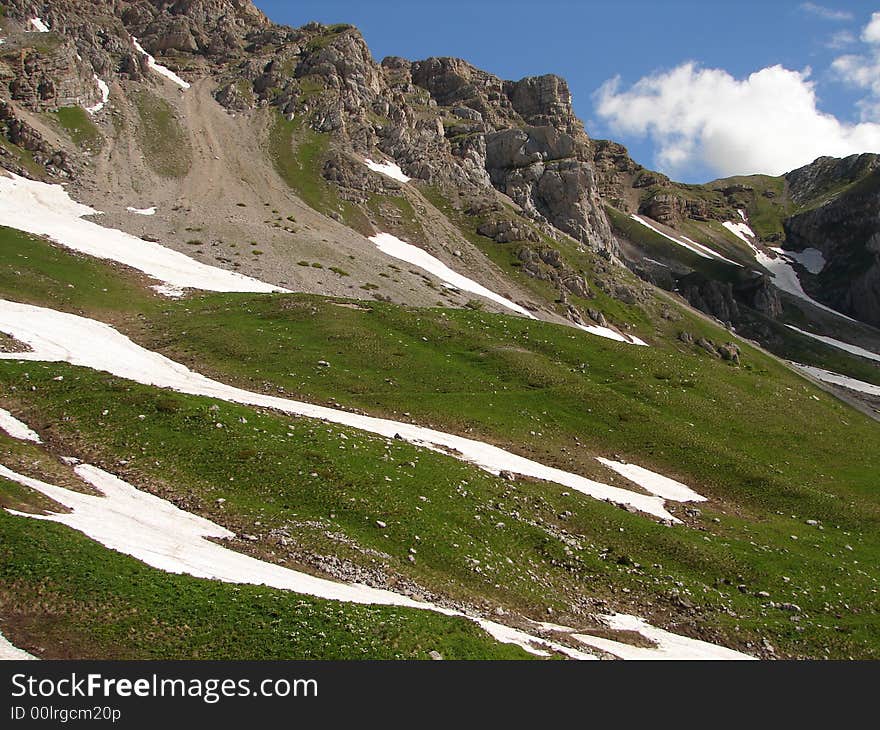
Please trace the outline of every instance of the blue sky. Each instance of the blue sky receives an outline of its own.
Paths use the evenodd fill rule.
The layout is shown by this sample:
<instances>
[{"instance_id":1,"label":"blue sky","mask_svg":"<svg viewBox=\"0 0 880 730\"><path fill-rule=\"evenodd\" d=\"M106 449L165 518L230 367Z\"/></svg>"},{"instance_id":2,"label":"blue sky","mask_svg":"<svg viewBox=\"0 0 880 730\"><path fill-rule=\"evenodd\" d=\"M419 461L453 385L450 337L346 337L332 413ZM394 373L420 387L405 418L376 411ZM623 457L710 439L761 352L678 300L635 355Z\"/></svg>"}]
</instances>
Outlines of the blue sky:
<instances>
[{"instance_id":1,"label":"blue sky","mask_svg":"<svg viewBox=\"0 0 880 730\"><path fill-rule=\"evenodd\" d=\"M778 174L825 154L840 156L859 151L880 151L880 12L871 26L872 14L880 10L880 1L810 2L778 0L727 2L620 0L613 2L450 0L440 3L401 2L397 0L295 0L254 0L273 21L298 26L310 21L353 23L361 29L376 60L392 54L416 60L436 55L458 56L506 79L554 72L569 80L576 111L593 137L609 137L626 144L637 161L685 181L700 182L723 175L756 172ZM607 83L618 76L616 87Z\"/></svg>"}]
</instances>

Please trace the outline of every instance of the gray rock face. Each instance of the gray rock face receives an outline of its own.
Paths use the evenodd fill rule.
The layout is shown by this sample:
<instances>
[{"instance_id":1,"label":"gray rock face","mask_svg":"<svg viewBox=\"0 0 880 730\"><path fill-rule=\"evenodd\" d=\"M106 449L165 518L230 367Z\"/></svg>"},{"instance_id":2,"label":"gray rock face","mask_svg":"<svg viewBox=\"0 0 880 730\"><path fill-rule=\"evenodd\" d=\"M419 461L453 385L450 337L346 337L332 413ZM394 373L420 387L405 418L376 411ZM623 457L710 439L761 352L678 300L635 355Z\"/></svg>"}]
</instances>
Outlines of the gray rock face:
<instances>
[{"instance_id":1,"label":"gray rock face","mask_svg":"<svg viewBox=\"0 0 880 730\"><path fill-rule=\"evenodd\" d=\"M829 263L819 275L808 278L805 284L811 294L824 303L869 324L880 327L880 156L865 154L842 159L821 158L811 165L786 175L793 200L814 200L828 194L828 201L785 221L786 246L792 249L817 248Z\"/></svg>"}]
</instances>

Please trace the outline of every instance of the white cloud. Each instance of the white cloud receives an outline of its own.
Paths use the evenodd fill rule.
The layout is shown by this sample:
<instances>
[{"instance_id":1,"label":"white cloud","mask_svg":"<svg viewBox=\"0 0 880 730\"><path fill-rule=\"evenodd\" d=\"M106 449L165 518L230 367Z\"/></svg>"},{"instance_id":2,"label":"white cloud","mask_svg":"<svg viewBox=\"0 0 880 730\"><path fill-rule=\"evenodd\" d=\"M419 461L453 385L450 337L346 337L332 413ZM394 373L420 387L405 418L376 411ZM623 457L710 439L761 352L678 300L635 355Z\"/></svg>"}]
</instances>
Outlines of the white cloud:
<instances>
[{"instance_id":1,"label":"white cloud","mask_svg":"<svg viewBox=\"0 0 880 730\"><path fill-rule=\"evenodd\" d=\"M800 5L800 9L805 12L815 15L825 20L838 21L846 21L854 19L852 12L838 10L810 2L805 2Z\"/></svg>"},{"instance_id":2,"label":"white cloud","mask_svg":"<svg viewBox=\"0 0 880 730\"><path fill-rule=\"evenodd\" d=\"M875 44L880 44L880 12L874 12L868 25L863 29L862 38L866 43Z\"/></svg>"},{"instance_id":3,"label":"white cloud","mask_svg":"<svg viewBox=\"0 0 880 730\"><path fill-rule=\"evenodd\" d=\"M841 50L855 44L858 40L855 34L847 30L843 30L835 33L826 41L825 46L833 50Z\"/></svg>"},{"instance_id":4,"label":"white cloud","mask_svg":"<svg viewBox=\"0 0 880 730\"><path fill-rule=\"evenodd\" d=\"M868 92L868 96L858 103L863 120L880 120L880 12L875 12L861 33L861 39L866 46L862 54L850 54L837 57L832 64L832 69L843 82Z\"/></svg>"},{"instance_id":5,"label":"white cloud","mask_svg":"<svg viewBox=\"0 0 880 730\"><path fill-rule=\"evenodd\" d=\"M740 81L722 69L706 69L688 62L673 70L644 77L628 90L621 90L619 77L606 82L594 95L597 114L608 123L615 133L650 137L656 146L655 164L671 174L702 164L721 176L756 173L780 174L808 163L823 155L840 156L869 151L880 152L880 123L847 124L818 109L814 84L810 79L810 70L792 71L778 65L762 69Z\"/></svg>"}]
</instances>

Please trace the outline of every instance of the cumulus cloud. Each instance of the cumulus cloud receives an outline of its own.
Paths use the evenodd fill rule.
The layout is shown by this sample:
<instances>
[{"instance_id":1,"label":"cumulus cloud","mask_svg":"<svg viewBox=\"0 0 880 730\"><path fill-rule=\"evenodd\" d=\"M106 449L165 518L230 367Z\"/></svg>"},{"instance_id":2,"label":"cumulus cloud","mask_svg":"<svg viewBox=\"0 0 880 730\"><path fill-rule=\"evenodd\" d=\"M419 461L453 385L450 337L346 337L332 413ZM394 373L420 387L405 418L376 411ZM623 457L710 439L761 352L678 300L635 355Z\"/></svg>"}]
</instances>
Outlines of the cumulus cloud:
<instances>
[{"instance_id":1,"label":"cumulus cloud","mask_svg":"<svg viewBox=\"0 0 880 730\"><path fill-rule=\"evenodd\" d=\"M848 124L818 109L814 82L810 80L810 70L792 71L778 65L762 69L741 80L723 70L703 68L694 63L685 63L672 70L645 77L624 91L618 77L607 82L594 94L597 114L618 134L652 138L657 150L655 164L672 175L700 165L721 176L756 173L780 174L806 164L823 155L841 156L868 151L880 152L880 124L869 122Z\"/></svg>"},{"instance_id":2,"label":"cumulus cloud","mask_svg":"<svg viewBox=\"0 0 880 730\"><path fill-rule=\"evenodd\" d=\"M826 20L835 21L845 21L852 20L853 16L851 12L834 9L810 2L805 2L800 5L800 9L805 12L819 17Z\"/></svg>"},{"instance_id":3,"label":"cumulus cloud","mask_svg":"<svg viewBox=\"0 0 880 730\"><path fill-rule=\"evenodd\" d=\"M858 103L863 120L880 120L880 12L875 12L861 33L861 39L865 45L864 53L843 55L833 61L832 68L841 80L850 85L868 92L867 97Z\"/></svg>"}]
</instances>

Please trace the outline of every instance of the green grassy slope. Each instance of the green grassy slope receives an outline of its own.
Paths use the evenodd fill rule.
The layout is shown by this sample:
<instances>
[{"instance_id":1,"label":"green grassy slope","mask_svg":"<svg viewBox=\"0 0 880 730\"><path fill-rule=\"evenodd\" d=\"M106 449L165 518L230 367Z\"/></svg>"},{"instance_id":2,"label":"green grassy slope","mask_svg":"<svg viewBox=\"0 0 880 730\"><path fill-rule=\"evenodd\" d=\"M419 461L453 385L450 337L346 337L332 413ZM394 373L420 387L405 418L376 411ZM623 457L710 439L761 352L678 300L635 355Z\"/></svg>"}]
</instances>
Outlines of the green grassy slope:
<instances>
[{"instance_id":1,"label":"green grassy slope","mask_svg":"<svg viewBox=\"0 0 880 730\"><path fill-rule=\"evenodd\" d=\"M438 651L447 659L497 658L507 659L528 657L520 648L498 644L469 621L416 610L343 604L257 586L240 586L164 573L107 549L67 527L42 523L0 512L0 604L4 633L41 658L219 660L323 659L427 659L430 651ZM10 486L0 479L0 495Z\"/></svg>"},{"instance_id":2,"label":"green grassy slope","mask_svg":"<svg viewBox=\"0 0 880 730\"><path fill-rule=\"evenodd\" d=\"M655 321L655 348L636 348L595 338L565 327L469 311L400 308L377 303L351 308L321 297L216 295L164 302L144 292L139 277L23 237L15 258L0 265L0 288L6 296L107 318L144 344L230 383L369 411L486 439L552 464L613 481L591 456L617 454L691 484L713 500L698 513L677 512L690 526L671 528L548 484L499 480L452 459L348 430L222 404L213 412L207 400L167 394L66 365L0 364L1 402L29 420L56 447L118 470L121 458L128 479L178 499L230 527L267 534L286 527L296 542L295 560L330 554L455 598L543 617L549 605L558 617L604 607L643 613L664 624L754 651L765 637L786 655L879 656L876 627L880 505L877 426L746 345L741 368L734 368L673 340L678 327L719 340L727 334L698 318ZM784 602L800 606L794 621ZM375 520L387 521L388 531L376 530Z\"/></svg>"}]
</instances>

